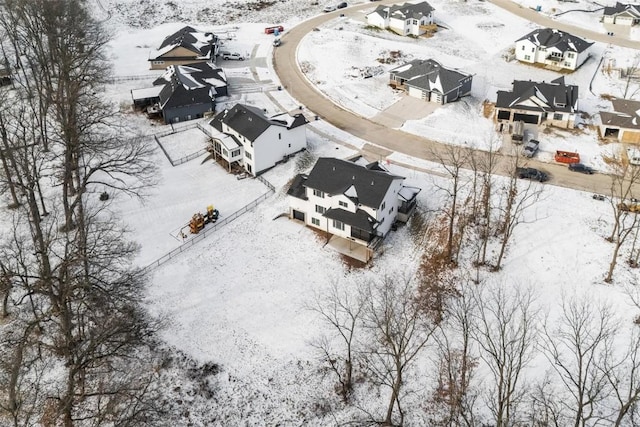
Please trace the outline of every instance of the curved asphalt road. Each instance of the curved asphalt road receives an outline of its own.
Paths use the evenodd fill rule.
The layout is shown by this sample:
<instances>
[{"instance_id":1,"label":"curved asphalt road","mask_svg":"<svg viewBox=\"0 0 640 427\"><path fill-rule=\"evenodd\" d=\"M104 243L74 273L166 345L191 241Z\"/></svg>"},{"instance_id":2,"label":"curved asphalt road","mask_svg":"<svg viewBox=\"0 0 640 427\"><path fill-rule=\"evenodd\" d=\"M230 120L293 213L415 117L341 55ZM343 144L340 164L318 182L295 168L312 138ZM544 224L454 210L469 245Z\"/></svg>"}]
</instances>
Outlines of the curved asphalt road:
<instances>
[{"instance_id":1,"label":"curved asphalt road","mask_svg":"<svg viewBox=\"0 0 640 427\"><path fill-rule=\"evenodd\" d=\"M337 105L315 88L301 72L297 62L297 48L303 37L312 30L342 13L356 16L358 11L382 4L393 4L398 0L384 0L376 3L367 3L329 13L322 14L303 22L284 33L282 37L283 44L274 51L274 68L280 79L291 95L315 114L342 130L371 143L365 145L361 151L370 157L382 159L394 151L418 158L438 162L446 157L448 145L399 130L386 127L369 119L360 116ZM549 172L552 178L551 183L560 186L605 194L610 194L611 180L607 175L586 176L568 171L565 165L538 162L534 160L527 160L527 165ZM601 34L571 26L558 23L534 11L520 6L508 0L490 0L494 4L522 17L544 26L551 26L596 40L640 49L640 43ZM498 153L498 173L505 174L513 160L512 156ZM637 195L640 191L633 191Z\"/></svg>"}]
</instances>

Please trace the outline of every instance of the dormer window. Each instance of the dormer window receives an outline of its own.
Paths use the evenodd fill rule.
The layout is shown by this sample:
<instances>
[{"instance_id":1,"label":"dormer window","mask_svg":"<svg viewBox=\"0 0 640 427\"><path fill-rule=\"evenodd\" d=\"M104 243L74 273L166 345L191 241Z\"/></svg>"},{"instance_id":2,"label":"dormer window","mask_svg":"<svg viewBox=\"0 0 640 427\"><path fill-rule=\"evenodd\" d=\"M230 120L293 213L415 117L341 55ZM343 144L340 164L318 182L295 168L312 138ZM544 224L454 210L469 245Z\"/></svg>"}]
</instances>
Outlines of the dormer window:
<instances>
[{"instance_id":1,"label":"dormer window","mask_svg":"<svg viewBox=\"0 0 640 427\"><path fill-rule=\"evenodd\" d=\"M347 202L341 201L339 201L339 206L346 208L348 207L348 206Z\"/></svg>"}]
</instances>

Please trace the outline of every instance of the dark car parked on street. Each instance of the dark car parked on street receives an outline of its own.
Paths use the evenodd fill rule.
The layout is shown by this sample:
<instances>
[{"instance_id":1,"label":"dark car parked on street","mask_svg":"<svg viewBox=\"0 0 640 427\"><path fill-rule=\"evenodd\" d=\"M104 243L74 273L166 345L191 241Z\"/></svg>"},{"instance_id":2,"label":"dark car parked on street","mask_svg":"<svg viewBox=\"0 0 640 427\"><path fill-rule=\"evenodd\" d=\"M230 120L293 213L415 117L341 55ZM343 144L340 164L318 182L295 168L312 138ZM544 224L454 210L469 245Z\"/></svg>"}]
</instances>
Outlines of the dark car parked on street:
<instances>
[{"instance_id":1,"label":"dark car parked on street","mask_svg":"<svg viewBox=\"0 0 640 427\"><path fill-rule=\"evenodd\" d=\"M347 2L341 2L337 5L337 9L347 8L345 7L349 6L347 4Z\"/></svg>"},{"instance_id":2,"label":"dark car parked on street","mask_svg":"<svg viewBox=\"0 0 640 427\"><path fill-rule=\"evenodd\" d=\"M547 174L537 169L525 167L526 168L517 168L516 173L517 177L522 179L526 179L535 180L541 182L546 182L549 178Z\"/></svg>"},{"instance_id":3,"label":"dark car parked on street","mask_svg":"<svg viewBox=\"0 0 640 427\"><path fill-rule=\"evenodd\" d=\"M595 173L594 169L581 163L570 163L568 167L570 171L578 172L591 175Z\"/></svg>"}]
</instances>

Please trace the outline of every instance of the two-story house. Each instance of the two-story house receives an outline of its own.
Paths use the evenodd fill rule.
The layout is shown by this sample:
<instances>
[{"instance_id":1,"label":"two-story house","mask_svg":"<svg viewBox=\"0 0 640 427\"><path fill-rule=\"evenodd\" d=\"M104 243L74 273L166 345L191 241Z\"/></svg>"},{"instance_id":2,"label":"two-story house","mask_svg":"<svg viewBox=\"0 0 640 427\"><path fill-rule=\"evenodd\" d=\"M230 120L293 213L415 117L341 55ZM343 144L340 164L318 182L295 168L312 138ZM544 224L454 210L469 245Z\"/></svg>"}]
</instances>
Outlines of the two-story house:
<instances>
[{"instance_id":1,"label":"two-story house","mask_svg":"<svg viewBox=\"0 0 640 427\"><path fill-rule=\"evenodd\" d=\"M419 36L423 34L427 31L426 26L433 24L433 14L434 8L425 1L417 3L408 3L377 7L374 11L366 15L367 24L373 26L384 29L389 29L400 35L408 35Z\"/></svg>"},{"instance_id":2,"label":"two-story house","mask_svg":"<svg viewBox=\"0 0 640 427\"><path fill-rule=\"evenodd\" d=\"M353 246L357 246L364 255L363 260L368 262L377 246L392 228L396 220L406 222L416 205L416 198L421 189L403 186L404 177L392 174L381 166L378 162L364 164L333 158L319 158L309 174L296 176L288 192L290 203L290 217L327 233L338 247L349 247L348 255L355 253Z\"/></svg>"},{"instance_id":3,"label":"two-story house","mask_svg":"<svg viewBox=\"0 0 640 427\"><path fill-rule=\"evenodd\" d=\"M189 26L185 26L170 36L166 37L158 49L150 53L148 61L152 70L163 69L172 65L185 65L203 62L211 62L215 60L215 56L218 51L219 42L217 36L210 32L203 32L195 29Z\"/></svg>"},{"instance_id":4,"label":"two-story house","mask_svg":"<svg viewBox=\"0 0 640 427\"><path fill-rule=\"evenodd\" d=\"M521 121L527 123L539 125L543 123L564 128L574 128L578 114L578 86L565 84L563 76L550 82L513 81L513 91L498 91L495 109L495 117L499 123L509 123Z\"/></svg>"},{"instance_id":5,"label":"two-story house","mask_svg":"<svg viewBox=\"0 0 640 427\"><path fill-rule=\"evenodd\" d=\"M515 48L515 55L517 60L527 63L539 63L555 69L560 69L575 70L586 61L589 56L589 48L593 43L588 42L583 39L565 32L556 29L546 28L535 30L516 41Z\"/></svg>"},{"instance_id":6,"label":"two-story house","mask_svg":"<svg viewBox=\"0 0 640 427\"><path fill-rule=\"evenodd\" d=\"M455 101L471 92L472 76L454 69L445 68L438 62L432 59L423 60L417 59L390 70L390 86L406 90L409 95L421 99L439 104L443 104Z\"/></svg>"},{"instance_id":7,"label":"two-story house","mask_svg":"<svg viewBox=\"0 0 640 427\"><path fill-rule=\"evenodd\" d=\"M216 98L227 96L227 80L223 69L217 67L212 63L195 63L190 65L175 65L167 67L165 73L153 83L153 87L149 88L135 89L131 91L134 105L139 108L144 108L148 107L147 112L153 111L161 115L167 124L201 118L215 110Z\"/></svg>"},{"instance_id":8,"label":"two-story house","mask_svg":"<svg viewBox=\"0 0 640 427\"><path fill-rule=\"evenodd\" d=\"M293 115L282 113L268 117L263 110L252 106L241 104L237 104L231 108L221 111L210 121L207 129L212 138L214 154L224 159L229 166L236 163L246 170L249 174L256 176L279 163L286 160L294 154L307 148L306 129L307 119L300 113Z\"/></svg>"}]
</instances>

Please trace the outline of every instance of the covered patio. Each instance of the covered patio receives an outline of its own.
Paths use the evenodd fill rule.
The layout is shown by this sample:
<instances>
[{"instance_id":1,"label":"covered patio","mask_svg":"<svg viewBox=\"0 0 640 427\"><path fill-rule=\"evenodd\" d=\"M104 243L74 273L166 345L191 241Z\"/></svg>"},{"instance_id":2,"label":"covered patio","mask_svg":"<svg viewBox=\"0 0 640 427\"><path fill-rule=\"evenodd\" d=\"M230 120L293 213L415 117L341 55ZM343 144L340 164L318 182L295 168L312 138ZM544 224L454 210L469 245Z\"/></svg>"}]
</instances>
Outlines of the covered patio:
<instances>
[{"instance_id":1,"label":"covered patio","mask_svg":"<svg viewBox=\"0 0 640 427\"><path fill-rule=\"evenodd\" d=\"M372 258L372 250L367 247L352 240L335 235L332 236L327 244L329 246L334 250L342 254L355 259L364 263L366 263Z\"/></svg>"}]
</instances>

